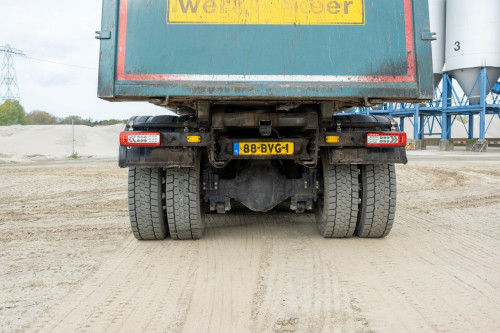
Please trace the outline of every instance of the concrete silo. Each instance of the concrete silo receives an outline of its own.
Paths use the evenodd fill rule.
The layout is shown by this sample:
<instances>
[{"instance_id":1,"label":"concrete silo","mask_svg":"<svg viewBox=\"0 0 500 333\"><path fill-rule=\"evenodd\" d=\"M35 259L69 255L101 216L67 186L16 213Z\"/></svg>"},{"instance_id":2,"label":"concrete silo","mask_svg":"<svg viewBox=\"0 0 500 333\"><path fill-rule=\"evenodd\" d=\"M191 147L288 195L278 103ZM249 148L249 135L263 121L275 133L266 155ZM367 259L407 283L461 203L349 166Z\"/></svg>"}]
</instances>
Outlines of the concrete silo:
<instances>
[{"instance_id":1,"label":"concrete silo","mask_svg":"<svg viewBox=\"0 0 500 333\"><path fill-rule=\"evenodd\" d=\"M465 93L469 96L470 104L479 104L480 85L477 79L482 67L486 68L490 85L493 86L500 76L500 39L494 31L498 26L500 18L500 0L451 0L446 3L446 31L445 70L456 79Z\"/></svg>"},{"instance_id":2,"label":"concrete silo","mask_svg":"<svg viewBox=\"0 0 500 333\"><path fill-rule=\"evenodd\" d=\"M432 57L433 63L434 85L436 88L442 78L443 67L445 63L445 47L446 25L446 0L428 0L430 21L430 30L436 33L436 40L432 41Z\"/></svg>"}]
</instances>

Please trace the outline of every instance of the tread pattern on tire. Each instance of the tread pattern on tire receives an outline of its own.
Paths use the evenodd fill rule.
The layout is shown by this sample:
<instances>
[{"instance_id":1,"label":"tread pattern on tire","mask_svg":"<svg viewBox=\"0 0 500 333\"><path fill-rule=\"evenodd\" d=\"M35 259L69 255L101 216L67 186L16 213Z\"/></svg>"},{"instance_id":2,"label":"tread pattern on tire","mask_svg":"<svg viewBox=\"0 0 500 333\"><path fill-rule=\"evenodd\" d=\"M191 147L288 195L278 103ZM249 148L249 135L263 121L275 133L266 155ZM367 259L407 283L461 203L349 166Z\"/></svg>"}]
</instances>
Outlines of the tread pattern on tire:
<instances>
[{"instance_id":1,"label":"tread pattern on tire","mask_svg":"<svg viewBox=\"0 0 500 333\"><path fill-rule=\"evenodd\" d=\"M205 226L204 216L201 209L199 162L196 168L169 168L166 172L166 198L168 223L170 232L172 239L186 240L193 239L198 239L202 236Z\"/></svg>"},{"instance_id":2,"label":"tread pattern on tire","mask_svg":"<svg viewBox=\"0 0 500 333\"><path fill-rule=\"evenodd\" d=\"M318 202L318 206L316 210L316 220L320 234L325 238L347 238L352 237L356 227L359 203L358 170L355 165L329 165L326 158L322 158L324 186L323 198L319 198L323 202Z\"/></svg>"},{"instance_id":3,"label":"tread pattern on tire","mask_svg":"<svg viewBox=\"0 0 500 333\"><path fill-rule=\"evenodd\" d=\"M163 170L155 168L130 168L128 178L128 194L129 212L131 228L135 237L140 240L155 240L164 239L168 236L168 232L164 210L163 195L164 194L163 187Z\"/></svg>"},{"instance_id":4,"label":"tread pattern on tire","mask_svg":"<svg viewBox=\"0 0 500 333\"><path fill-rule=\"evenodd\" d=\"M396 208L396 198L397 194L395 165L391 164L385 164L381 165L360 165L361 174L360 193L361 201L356 230L356 236L363 238L382 238L388 235L392 228L394 220Z\"/></svg>"}]
</instances>

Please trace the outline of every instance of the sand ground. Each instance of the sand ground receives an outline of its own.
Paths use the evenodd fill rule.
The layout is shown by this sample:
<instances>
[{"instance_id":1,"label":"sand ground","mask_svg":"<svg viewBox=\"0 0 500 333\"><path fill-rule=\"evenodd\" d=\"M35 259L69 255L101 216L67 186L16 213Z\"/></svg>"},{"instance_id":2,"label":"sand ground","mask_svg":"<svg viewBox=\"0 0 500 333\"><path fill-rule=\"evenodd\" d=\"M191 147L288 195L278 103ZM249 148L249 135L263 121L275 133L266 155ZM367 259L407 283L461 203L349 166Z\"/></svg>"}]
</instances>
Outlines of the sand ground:
<instances>
[{"instance_id":1,"label":"sand ground","mask_svg":"<svg viewBox=\"0 0 500 333\"><path fill-rule=\"evenodd\" d=\"M395 226L386 239L368 239L325 240L318 235L313 215L278 212L264 215L241 211L219 216L210 215L203 240L137 242L129 230L126 193L127 173L110 158L69 160L64 159L0 162L0 331L5 332L405 332L500 332L500 151L482 153L425 151L409 153L410 164L398 166L398 205Z\"/></svg>"}]
</instances>

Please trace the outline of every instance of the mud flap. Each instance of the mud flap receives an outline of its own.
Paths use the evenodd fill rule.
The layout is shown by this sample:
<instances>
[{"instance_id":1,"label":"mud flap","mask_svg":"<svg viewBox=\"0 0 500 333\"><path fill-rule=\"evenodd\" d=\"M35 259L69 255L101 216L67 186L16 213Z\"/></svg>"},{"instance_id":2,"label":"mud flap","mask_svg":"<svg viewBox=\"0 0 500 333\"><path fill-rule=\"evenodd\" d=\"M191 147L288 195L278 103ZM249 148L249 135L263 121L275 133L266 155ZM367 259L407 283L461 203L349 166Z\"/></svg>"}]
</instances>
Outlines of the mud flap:
<instances>
[{"instance_id":1,"label":"mud flap","mask_svg":"<svg viewBox=\"0 0 500 333\"><path fill-rule=\"evenodd\" d=\"M388 148L365 148L361 147L357 148L337 148L333 147L328 149L328 157L330 165L337 164L389 164L400 163L405 164L408 162L405 149L404 147Z\"/></svg>"},{"instance_id":2,"label":"mud flap","mask_svg":"<svg viewBox=\"0 0 500 333\"><path fill-rule=\"evenodd\" d=\"M160 168L177 167L195 167L196 153L199 148L195 147L128 147L130 148L120 147L119 154L119 166L123 168L126 167Z\"/></svg>"}]
</instances>

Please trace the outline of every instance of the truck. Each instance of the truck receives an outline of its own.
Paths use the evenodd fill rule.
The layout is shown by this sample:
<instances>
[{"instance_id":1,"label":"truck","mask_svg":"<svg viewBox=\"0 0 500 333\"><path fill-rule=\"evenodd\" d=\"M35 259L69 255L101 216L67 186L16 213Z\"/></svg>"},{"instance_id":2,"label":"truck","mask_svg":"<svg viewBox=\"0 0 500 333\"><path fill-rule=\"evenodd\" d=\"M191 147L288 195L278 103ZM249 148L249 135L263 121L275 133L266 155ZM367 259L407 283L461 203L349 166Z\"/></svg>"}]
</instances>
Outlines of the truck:
<instances>
[{"instance_id":1,"label":"truck","mask_svg":"<svg viewBox=\"0 0 500 333\"><path fill-rule=\"evenodd\" d=\"M327 238L381 238L388 235L394 222L396 203L396 163L406 163L406 136L391 117L352 113L353 108L365 108L388 102L420 102L433 97L433 83L428 8L426 0L288 0L268 1L246 0L103 0L102 25L95 37L100 40L98 97L108 101L144 101L164 108L164 114L155 116L133 116L120 134L119 167L128 168L128 200L131 228L138 240L181 239L199 239L205 230L205 214L225 214L238 205L257 212L267 212L279 205L297 213L314 213L320 236Z\"/></svg>"}]
</instances>

